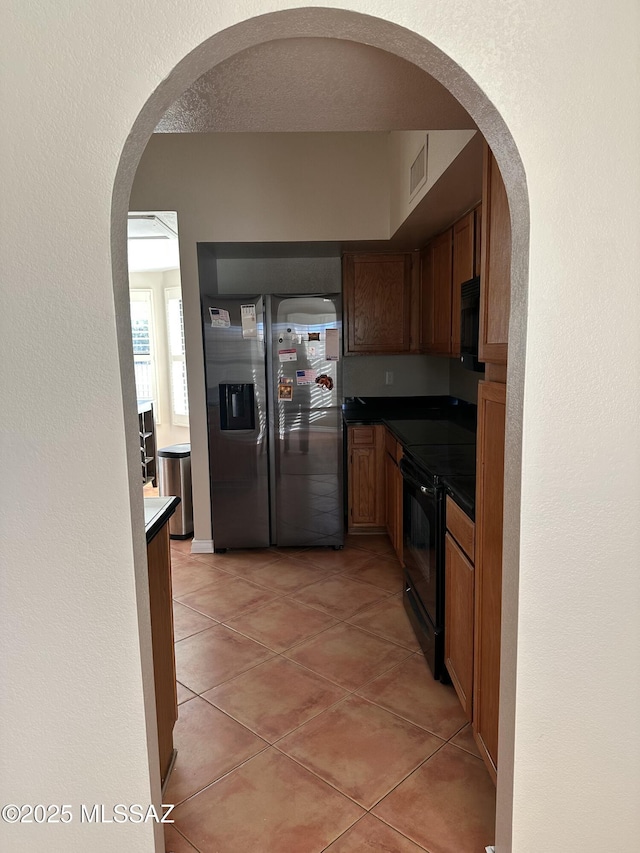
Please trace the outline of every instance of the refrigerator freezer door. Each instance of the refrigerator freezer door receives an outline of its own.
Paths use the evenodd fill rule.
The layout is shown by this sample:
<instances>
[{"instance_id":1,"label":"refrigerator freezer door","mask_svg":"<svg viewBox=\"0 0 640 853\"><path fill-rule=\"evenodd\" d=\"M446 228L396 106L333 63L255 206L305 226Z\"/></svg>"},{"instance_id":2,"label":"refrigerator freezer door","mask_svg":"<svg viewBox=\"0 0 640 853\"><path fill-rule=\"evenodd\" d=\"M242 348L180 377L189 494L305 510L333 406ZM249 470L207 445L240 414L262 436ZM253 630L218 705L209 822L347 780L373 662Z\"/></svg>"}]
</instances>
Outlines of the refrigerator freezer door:
<instances>
[{"instance_id":1,"label":"refrigerator freezer door","mask_svg":"<svg viewBox=\"0 0 640 853\"><path fill-rule=\"evenodd\" d=\"M342 475L343 443L341 410L342 394L340 362L326 359L326 329L334 329L339 342L342 336L340 295L271 297L272 381L274 407L273 453L275 472L275 494L272 503L272 526L278 546L339 546L343 544L343 498Z\"/></svg>"},{"instance_id":2,"label":"refrigerator freezer door","mask_svg":"<svg viewBox=\"0 0 640 853\"><path fill-rule=\"evenodd\" d=\"M264 302L261 296L236 298L215 296L203 299L205 361L213 534L215 548L268 547L270 543L266 384L264 328ZM255 324L243 323L242 305L255 305Z\"/></svg>"}]
</instances>

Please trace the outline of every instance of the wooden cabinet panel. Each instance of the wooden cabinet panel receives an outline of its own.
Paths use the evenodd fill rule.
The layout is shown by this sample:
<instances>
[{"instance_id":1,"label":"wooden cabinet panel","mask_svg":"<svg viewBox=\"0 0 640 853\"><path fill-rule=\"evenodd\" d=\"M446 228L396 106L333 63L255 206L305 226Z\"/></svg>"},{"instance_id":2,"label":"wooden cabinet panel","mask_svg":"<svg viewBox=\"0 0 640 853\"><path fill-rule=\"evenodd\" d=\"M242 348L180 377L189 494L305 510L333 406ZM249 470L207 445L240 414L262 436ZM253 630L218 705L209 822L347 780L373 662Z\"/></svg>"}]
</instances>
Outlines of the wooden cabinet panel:
<instances>
[{"instance_id":1,"label":"wooden cabinet panel","mask_svg":"<svg viewBox=\"0 0 640 853\"><path fill-rule=\"evenodd\" d=\"M481 276L480 330L479 337L479 361L506 365L510 300L511 238L510 217L506 191L496 161L485 142L483 173Z\"/></svg>"},{"instance_id":2,"label":"wooden cabinet panel","mask_svg":"<svg viewBox=\"0 0 640 853\"><path fill-rule=\"evenodd\" d=\"M475 524L458 505L447 495L446 502L446 527L473 564L475 557Z\"/></svg>"},{"instance_id":3,"label":"wooden cabinet panel","mask_svg":"<svg viewBox=\"0 0 640 853\"><path fill-rule=\"evenodd\" d=\"M173 749L173 729L177 716L176 672L175 667L171 577L169 531L169 525L167 522L148 544L147 551L153 660L161 778L163 783L171 764Z\"/></svg>"},{"instance_id":4,"label":"wooden cabinet panel","mask_svg":"<svg viewBox=\"0 0 640 853\"><path fill-rule=\"evenodd\" d=\"M408 353L411 349L412 257L411 253L393 254L344 255L343 264L343 281L345 340L345 354L382 353Z\"/></svg>"},{"instance_id":5,"label":"wooden cabinet panel","mask_svg":"<svg viewBox=\"0 0 640 853\"><path fill-rule=\"evenodd\" d=\"M474 567L448 532L445 539L445 663L450 676L468 720L472 720L472 707L474 632Z\"/></svg>"},{"instance_id":6,"label":"wooden cabinet panel","mask_svg":"<svg viewBox=\"0 0 640 853\"><path fill-rule=\"evenodd\" d=\"M451 335L451 355L458 357L460 353L461 284L474 277L475 227L475 212L471 211L454 224L453 229L452 291L451 302L452 306Z\"/></svg>"},{"instance_id":7,"label":"wooden cabinet panel","mask_svg":"<svg viewBox=\"0 0 640 853\"><path fill-rule=\"evenodd\" d=\"M363 529L372 530L384 530L386 525L385 477L384 464L384 426L377 425L370 427L353 426L348 428L348 468L349 532Z\"/></svg>"},{"instance_id":8,"label":"wooden cabinet panel","mask_svg":"<svg viewBox=\"0 0 640 853\"><path fill-rule=\"evenodd\" d=\"M451 228L432 240L422 254L422 348L424 352L435 354L449 354L451 350L452 300L452 241L453 229Z\"/></svg>"},{"instance_id":9,"label":"wooden cabinet panel","mask_svg":"<svg viewBox=\"0 0 640 853\"><path fill-rule=\"evenodd\" d=\"M476 741L490 773L495 782L497 768L501 615L504 452L506 386L499 383L480 381L478 388L476 538L475 649L474 684L474 713L473 728Z\"/></svg>"}]
</instances>

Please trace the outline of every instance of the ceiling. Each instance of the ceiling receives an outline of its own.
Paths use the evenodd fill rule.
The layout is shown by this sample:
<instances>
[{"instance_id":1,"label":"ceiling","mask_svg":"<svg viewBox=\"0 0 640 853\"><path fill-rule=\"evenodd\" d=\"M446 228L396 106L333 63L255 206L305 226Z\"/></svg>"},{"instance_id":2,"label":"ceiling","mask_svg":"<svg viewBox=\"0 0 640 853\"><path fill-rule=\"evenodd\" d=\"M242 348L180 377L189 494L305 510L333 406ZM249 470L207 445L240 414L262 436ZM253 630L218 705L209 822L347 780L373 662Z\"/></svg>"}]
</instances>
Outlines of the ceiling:
<instances>
[{"instance_id":1,"label":"ceiling","mask_svg":"<svg viewBox=\"0 0 640 853\"><path fill-rule=\"evenodd\" d=\"M317 38L295 38L270 41L240 52L204 74L169 108L156 128L157 133L248 132L334 132L477 129L474 121L448 90L428 74L405 60L374 47L346 40ZM477 133L389 241L342 244L342 250L413 248L449 225L459 215L472 207L481 199L482 137Z\"/></svg>"}]
</instances>

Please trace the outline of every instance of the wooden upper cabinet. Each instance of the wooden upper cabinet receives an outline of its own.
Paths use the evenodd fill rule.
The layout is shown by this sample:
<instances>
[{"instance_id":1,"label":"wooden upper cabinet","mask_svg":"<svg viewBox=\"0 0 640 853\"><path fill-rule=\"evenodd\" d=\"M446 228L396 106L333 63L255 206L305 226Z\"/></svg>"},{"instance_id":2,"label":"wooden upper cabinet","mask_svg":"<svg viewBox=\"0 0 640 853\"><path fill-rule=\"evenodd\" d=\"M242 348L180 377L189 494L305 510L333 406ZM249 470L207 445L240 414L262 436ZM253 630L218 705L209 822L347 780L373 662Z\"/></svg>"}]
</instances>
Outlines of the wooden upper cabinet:
<instances>
[{"instance_id":1,"label":"wooden upper cabinet","mask_svg":"<svg viewBox=\"0 0 640 853\"><path fill-rule=\"evenodd\" d=\"M500 383L481 381L478 387L477 480L476 488L475 615L475 660L473 684L473 732L482 756L495 783L497 770L501 619L503 511L505 415L506 386Z\"/></svg>"},{"instance_id":2,"label":"wooden upper cabinet","mask_svg":"<svg viewBox=\"0 0 640 853\"><path fill-rule=\"evenodd\" d=\"M474 277L475 259L475 211L471 211L454 224L453 229L452 291L451 355L456 357L460 355L461 284Z\"/></svg>"},{"instance_id":3,"label":"wooden upper cabinet","mask_svg":"<svg viewBox=\"0 0 640 853\"><path fill-rule=\"evenodd\" d=\"M412 256L408 253L395 254L348 254L343 257L343 287L345 334L345 354L410 353L411 347Z\"/></svg>"},{"instance_id":4,"label":"wooden upper cabinet","mask_svg":"<svg viewBox=\"0 0 640 853\"><path fill-rule=\"evenodd\" d=\"M507 350L511 277L511 236L510 217L506 191L496 161L485 142L483 170L482 235L481 262L481 288L479 350L479 360L484 363L507 364Z\"/></svg>"},{"instance_id":5,"label":"wooden upper cabinet","mask_svg":"<svg viewBox=\"0 0 640 853\"><path fill-rule=\"evenodd\" d=\"M427 353L447 355L451 353L452 319L452 255L453 229L449 228L430 242L422 254L422 350Z\"/></svg>"}]
</instances>

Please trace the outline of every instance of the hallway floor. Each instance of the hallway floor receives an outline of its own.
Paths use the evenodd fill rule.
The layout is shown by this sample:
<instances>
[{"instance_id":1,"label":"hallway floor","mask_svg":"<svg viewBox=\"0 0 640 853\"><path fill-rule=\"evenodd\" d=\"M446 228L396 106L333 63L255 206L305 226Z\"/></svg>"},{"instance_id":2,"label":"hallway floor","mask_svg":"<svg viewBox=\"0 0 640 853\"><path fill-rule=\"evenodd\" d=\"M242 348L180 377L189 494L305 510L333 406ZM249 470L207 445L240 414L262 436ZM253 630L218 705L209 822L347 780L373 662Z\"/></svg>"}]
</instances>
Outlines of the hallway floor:
<instances>
[{"instance_id":1,"label":"hallway floor","mask_svg":"<svg viewBox=\"0 0 640 853\"><path fill-rule=\"evenodd\" d=\"M175 824L166 828L166 850L175 853L354 853L365 850L381 853L481 853L494 841L495 789L478 754L453 688L433 681L402 608L402 572L386 536L350 536L343 551L320 549L271 549L190 555L190 542L172 541L172 566L179 714L173 736L178 755L163 802L178 804L173 813Z\"/></svg>"}]
</instances>

